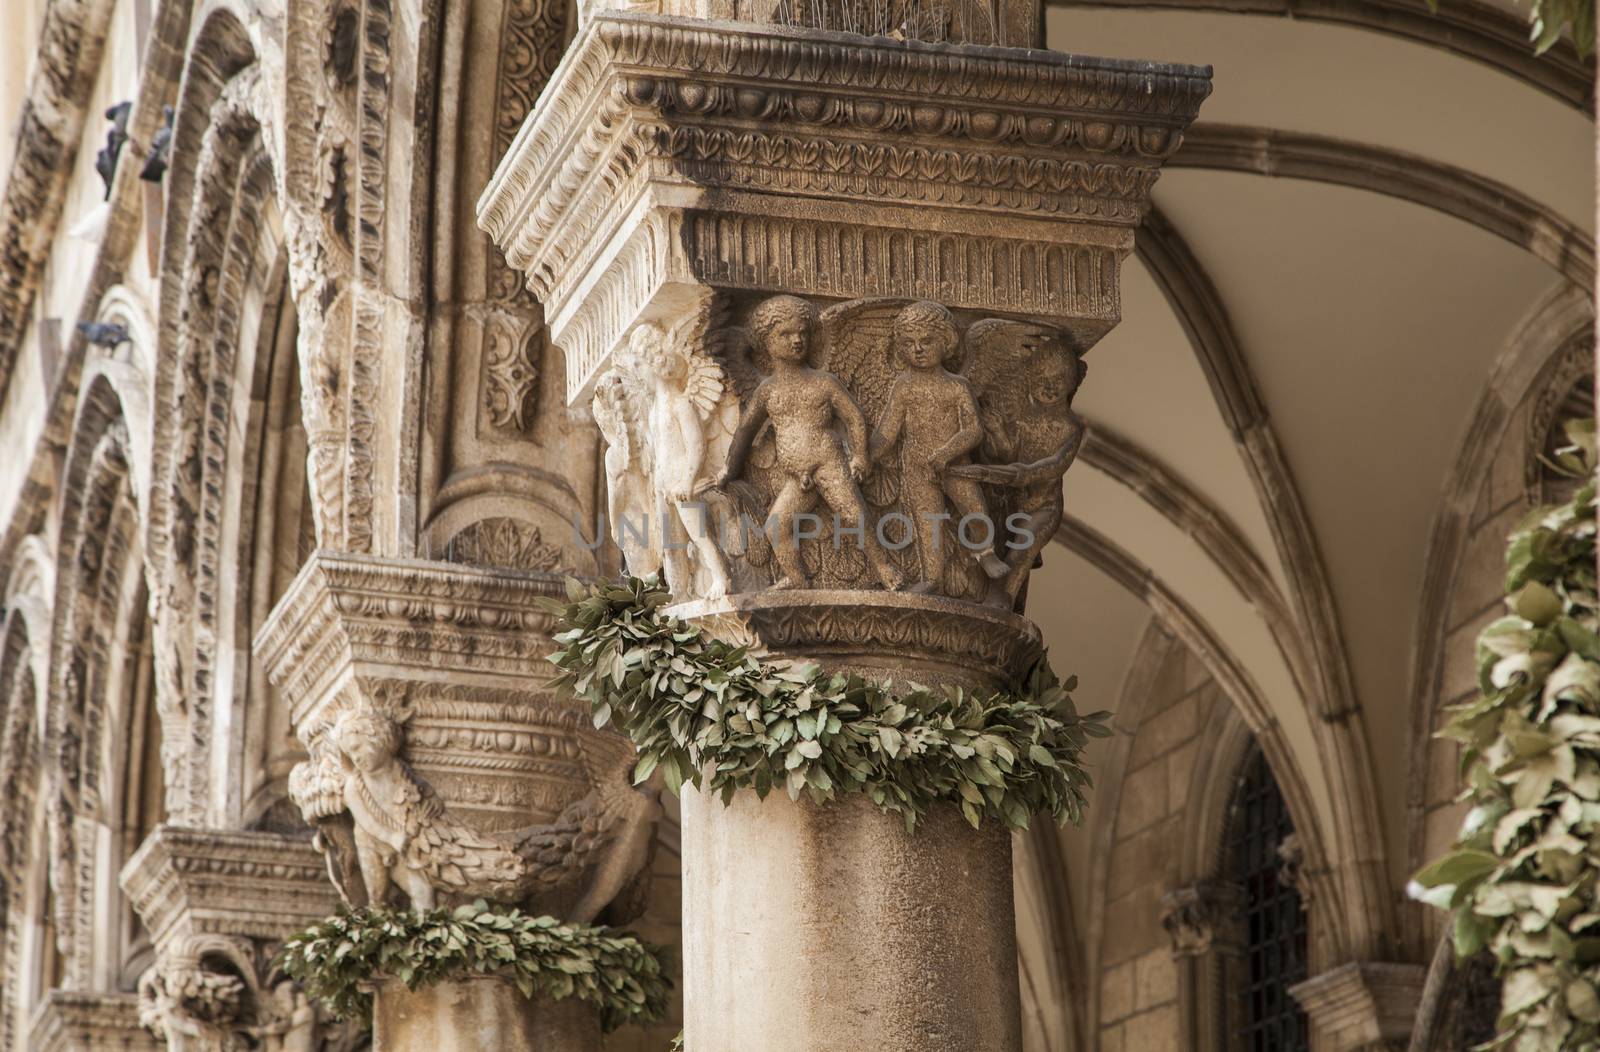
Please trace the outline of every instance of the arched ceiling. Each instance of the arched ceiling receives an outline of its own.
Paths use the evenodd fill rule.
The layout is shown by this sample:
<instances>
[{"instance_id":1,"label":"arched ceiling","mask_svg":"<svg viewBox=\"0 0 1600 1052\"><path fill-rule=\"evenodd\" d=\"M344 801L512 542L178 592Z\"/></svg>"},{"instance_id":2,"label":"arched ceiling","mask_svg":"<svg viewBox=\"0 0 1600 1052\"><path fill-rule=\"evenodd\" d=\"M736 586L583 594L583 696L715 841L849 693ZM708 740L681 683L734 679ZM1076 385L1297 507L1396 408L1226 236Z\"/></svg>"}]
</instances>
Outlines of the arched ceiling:
<instances>
[{"instance_id":1,"label":"arched ceiling","mask_svg":"<svg viewBox=\"0 0 1600 1052\"><path fill-rule=\"evenodd\" d=\"M1196 347L1149 262L1135 255L1124 266L1123 322L1094 349L1077 407L1090 422L1177 478L1262 565L1276 595L1266 604L1221 567L1216 545L1152 502L1115 463L1080 460L1066 480L1067 513L1118 547L1194 613L1260 691L1292 749L1330 852L1365 851L1334 816L1353 770L1368 783L1391 898L1398 898L1408 872L1405 807L1414 636L1428 546L1447 480L1494 358L1547 293L1593 272L1595 128L1571 91L1572 62L1510 69L1350 22L1385 19L1398 0L1320 3L1316 20L1137 5L1139 0L1111 0L1113 6L1055 5L1046 11L1046 46L1096 55L1213 64L1216 88L1188 159L1181 150L1155 189L1156 204L1213 290L1248 383L1260 393L1264 423L1220 406ZM1056 544L1030 586L1030 613L1042 626L1058 669L1080 674L1080 708L1114 708L1152 611L1141 585ZM1319 676L1301 599L1318 581L1285 524L1303 506L1312 559L1324 567L1337 623L1331 659L1346 658L1353 697L1333 698ZM1217 164L1214 142L1326 137L1341 169L1327 176L1262 148L1247 164ZM1086 839L1070 833L1062 841L1074 909L1084 908ZM1257 424L1281 450L1285 470L1274 476L1244 446ZM1330 748L1327 723L1353 727L1354 751ZM1546 75L1568 93L1535 86ZM1287 630L1271 620L1291 609ZM1360 706L1348 725L1341 706ZM1170 0L1197 9L1208 0Z\"/></svg>"}]
</instances>

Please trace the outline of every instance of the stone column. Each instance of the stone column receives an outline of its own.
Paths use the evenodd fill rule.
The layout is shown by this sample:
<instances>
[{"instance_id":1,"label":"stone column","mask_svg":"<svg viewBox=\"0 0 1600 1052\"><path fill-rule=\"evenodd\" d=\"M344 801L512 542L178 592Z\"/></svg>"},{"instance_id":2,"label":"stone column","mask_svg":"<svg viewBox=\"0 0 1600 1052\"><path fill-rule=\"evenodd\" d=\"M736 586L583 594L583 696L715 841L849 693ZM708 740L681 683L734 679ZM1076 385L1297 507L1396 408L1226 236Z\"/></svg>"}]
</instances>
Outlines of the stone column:
<instances>
[{"instance_id":1,"label":"stone column","mask_svg":"<svg viewBox=\"0 0 1600 1052\"><path fill-rule=\"evenodd\" d=\"M1246 941L1243 923L1244 889L1235 883L1212 879L1202 879L1164 893L1160 901L1161 923L1168 934L1179 978L1180 1035L1191 1035L1198 1047L1226 1048L1234 1026L1228 1003L1238 985L1234 971L1242 965Z\"/></svg>"},{"instance_id":2,"label":"stone column","mask_svg":"<svg viewBox=\"0 0 1600 1052\"><path fill-rule=\"evenodd\" d=\"M1021 614L1028 572L1061 521L1061 480L1084 436L1070 402L1085 373L1083 355L1119 318L1118 274L1158 173L1211 87L1207 69L1086 58L1011 47L1026 4L772 5L679 0L663 16L584 10L583 29L479 202L479 220L544 305L553 340L566 353L568 402L590 408L607 442L608 531L634 574L662 571L683 616L779 656L880 677L978 689L1012 684L1037 655L1038 633ZM914 835L857 798L820 808L774 795L684 801L686 1046L693 1051L1014 1052L1021 1047L1007 839L962 825L952 805Z\"/></svg>"}]
</instances>

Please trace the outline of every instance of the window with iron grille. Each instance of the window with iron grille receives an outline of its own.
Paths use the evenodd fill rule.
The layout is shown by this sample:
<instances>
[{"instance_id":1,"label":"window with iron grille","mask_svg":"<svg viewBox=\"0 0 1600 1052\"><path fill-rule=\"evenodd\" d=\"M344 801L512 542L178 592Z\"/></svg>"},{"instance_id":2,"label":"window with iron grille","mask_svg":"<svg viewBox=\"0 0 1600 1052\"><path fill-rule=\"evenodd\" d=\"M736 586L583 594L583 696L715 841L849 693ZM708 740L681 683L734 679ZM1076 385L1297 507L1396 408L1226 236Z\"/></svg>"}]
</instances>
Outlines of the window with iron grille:
<instances>
[{"instance_id":1,"label":"window with iron grille","mask_svg":"<svg viewBox=\"0 0 1600 1052\"><path fill-rule=\"evenodd\" d=\"M1287 990L1307 975L1307 926L1298 891L1280 879L1279 845L1294 831L1286 805L1263 754L1258 749L1253 752L1234 791L1229 824L1228 857L1232 878L1244 891L1244 959L1237 971L1235 1023L1231 1047L1242 1052L1305 1052L1310 1048L1306 1016Z\"/></svg>"}]
</instances>

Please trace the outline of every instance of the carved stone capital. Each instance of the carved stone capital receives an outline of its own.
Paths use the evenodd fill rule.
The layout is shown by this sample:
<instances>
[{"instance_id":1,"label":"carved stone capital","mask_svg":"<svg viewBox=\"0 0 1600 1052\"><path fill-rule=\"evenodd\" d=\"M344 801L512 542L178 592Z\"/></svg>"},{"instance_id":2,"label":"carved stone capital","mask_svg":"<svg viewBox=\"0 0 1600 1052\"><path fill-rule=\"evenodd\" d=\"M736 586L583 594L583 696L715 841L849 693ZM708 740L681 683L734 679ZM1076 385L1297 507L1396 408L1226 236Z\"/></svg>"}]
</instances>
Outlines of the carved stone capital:
<instances>
[{"instance_id":1,"label":"carved stone capital","mask_svg":"<svg viewBox=\"0 0 1600 1052\"><path fill-rule=\"evenodd\" d=\"M1235 955L1242 951L1242 933L1238 929L1244 903L1243 889L1228 881L1202 880L1164 893L1160 901L1162 927L1168 932L1174 957L1200 957L1212 953Z\"/></svg>"},{"instance_id":2,"label":"carved stone capital","mask_svg":"<svg viewBox=\"0 0 1600 1052\"><path fill-rule=\"evenodd\" d=\"M1362 961L1343 964L1288 989L1305 1011L1331 1052L1388 1052L1405 1048L1410 1037L1425 978L1423 965Z\"/></svg>"},{"instance_id":3,"label":"carved stone capital","mask_svg":"<svg viewBox=\"0 0 1600 1052\"><path fill-rule=\"evenodd\" d=\"M818 662L827 666L898 681L913 680L931 685L998 686L1023 674L1041 652L1040 634L1034 624L1019 615L933 596L812 590L801 592L765 592L679 604L669 612L696 622L718 637L757 647L789 659Z\"/></svg>"},{"instance_id":4,"label":"carved stone capital","mask_svg":"<svg viewBox=\"0 0 1600 1052\"><path fill-rule=\"evenodd\" d=\"M543 303L552 338L566 355L568 403L589 402L607 442L608 531L634 575L660 571L678 600L782 589L909 590L1019 610L1029 569L1061 521L1061 483L1086 430L1069 405L1084 377L1083 355L1120 318L1119 271L1160 170L1210 90L1210 70L997 47L946 47L882 25L851 28L906 38L821 32L830 26L733 23L606 12L589 20L478 202L478 220ZM759 12L737 4L742 19L789 22L798 5ZM921 17L931 6L884 7L884 17Z\"/></svg>"},{"instance_id":5,"label":"carved stone capital","mask_svg":"<svg viewBox=\"0 0 1600 1052\"><path fill-rule=\"evenodd\" d=\"M167 1047L141 1025L138 997L127 994L100 994L56 989L48 992L34 1016L28 1047L36 1052L157 1052Z\"/></svg>"},{"instance_id":6,"label":"carved stone capital","mask_svg":"<svg viewBox=\"0 0 1600 1052\"><path fill-rule=\"evenodd\" d=\"M843 298L886 296L936 300L949 307L1017 313L1068 326L1087 347L1119 318L1118 262L1129 250L1161 163L1176 149L1210 87L1209 70L1004 48L955 48L867 37L606 12L588 23L522 129L478 205L478 220L544 304L554 340L566 352L568 402L583 400L634 322L673 311L693 285Z\"/></svg>"},{"instance_id":7,"label":"carved stone capital","mask_svg":"<svg viewBox=\"0 0 1600 1052\"><path fill-rule=\"evenodd\" d=\"M191 829L162 825L155 830L123 869L120 882L157 948L157 961L140 980L139 1018L145 1027L168 1042L168 1048L209 1052L287 1047L260 1040L293 1015L297 992L279 979L281 990L269 988L275 976L270 963L285 937L334 911L338 902L321 858L307 840L273 833ZM331 1042L341 1031L303 1012L299 1032L308 1038L316 1032ZM295 1048L321 1048L318 1043Z\"/></svg>"},{"instance_id":8,"label":"carved stone capital","mask_svg":"<svg viewBox=\"0 0 1600 1052\"><path fill-rule=\"evenodd\" d=\"M546 687L554 621L538 601L565 593L559 576L436 563L347 556L322 551L298 575L257 637L256 649L270 677L289 698L296 733L310 755L290 776L290 796L314 826L334 883L347 900L360 904L401 896L419 908L477 897L525 905L584 922L634 896L658 810L656 786L632 787L633 748L615 732L595 730L586 709Z\"/></svg>"}]
</instances>

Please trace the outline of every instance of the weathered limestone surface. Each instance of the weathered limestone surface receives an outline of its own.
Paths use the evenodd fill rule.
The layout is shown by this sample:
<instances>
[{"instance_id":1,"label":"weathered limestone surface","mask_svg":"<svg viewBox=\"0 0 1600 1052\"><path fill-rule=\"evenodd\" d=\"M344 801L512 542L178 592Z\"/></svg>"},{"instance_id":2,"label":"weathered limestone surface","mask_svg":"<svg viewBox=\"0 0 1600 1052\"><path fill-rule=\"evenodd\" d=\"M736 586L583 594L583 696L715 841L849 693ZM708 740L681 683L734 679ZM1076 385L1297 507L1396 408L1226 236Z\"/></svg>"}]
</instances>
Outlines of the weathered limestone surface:
<instances>
[{"instance_id":1,"label":"weathered limestone surface","mask_svg":"<svg viewBox=\"0 0 1600 1052\"><path fill-rule=\"evenodd\" d=\"M1416 964L1377 962L1349 962L1291 987L1289 992L1299 1001L1319 1033L1327 1035L1328 1046L1336 1052L1388 1052L1408 1046L1425 977L1425 967Z\"/></svg>"},{"instance_id":2,"label":"weathered limestone surface","mask_svg":"<svg viewBox=\"0 0 1600 1052\"><path fill-rule=\"evenodd\" d=\"M385 1052L486 1052L503 1049L518 1052L593 1052L601 1048L601 1030L597 1010L573 997L557 1002L525 998L512 982L492 977L477 977L460 981L438 983L412 991L396 980L378 981L374 991L373 1048Z\"/></svg>"},{"instance_id":3,"label":"weathered limestone surface","mask_svg":"<svg viewBox=\"0 0 1600 1052\"><path fill-rule=\"evenodd\" d=\"M29 1040L29 1048L38 1052L156 1052L164 1046L141 1025L138 1001L131 995L83 993L63 990L55 990L48 993L34 1018Z\"/></svg>"},{"instance_id":4,"label":"weathered limestone surface","mask_svg":"<svg viewBox=\"0 0 1600 1052\"><path fill-rule=\"evenodd\" d=\"M880 812L864 795L852 794L826 806L791 801L780 791L759 802L753 793L737 793L730 804L686 789L682 799L685 937L683 949L687 1039L697 1048L783 1052L920 1052L935 1049L1017 1052L1021 1044L1009 833L995 825L975 833L953 805L935 810L908 836L901 818Z\"/></svg>"},{"instance_id":5,"label":"weathered limestone surface","mask_svg":"<svg viewBox=\"0 0 1600 1052\"><path fill-rule=\"evenodd\" d=\"M187 829L159 825L123 870L122 887L148 929L157 952L155 964L141 977L136 1019L176 1052L226 1052L255 1043L265 1050L288 1052L342 1052L358 1034L356 1029L332 1020L274 968L274 958L288 936L332 912L338 901L317 853L306 840L274 833Z\"/></svg>"}]
</instances>

